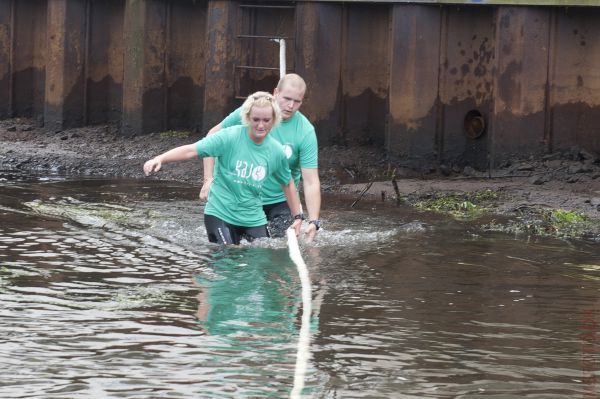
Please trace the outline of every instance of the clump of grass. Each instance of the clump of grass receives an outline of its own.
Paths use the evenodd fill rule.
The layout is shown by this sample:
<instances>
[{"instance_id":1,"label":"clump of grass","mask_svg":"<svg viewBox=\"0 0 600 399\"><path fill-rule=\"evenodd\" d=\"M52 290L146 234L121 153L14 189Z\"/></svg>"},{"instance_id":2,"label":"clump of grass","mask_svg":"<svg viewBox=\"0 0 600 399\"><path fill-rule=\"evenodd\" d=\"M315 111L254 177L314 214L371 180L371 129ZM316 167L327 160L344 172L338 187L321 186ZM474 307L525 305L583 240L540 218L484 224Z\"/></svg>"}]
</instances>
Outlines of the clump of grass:
<instances>
[{"instance_id":1,"label":"clump of grass","mask_svg":"<svg viewBox=\"0 0 600 399\"><path fill-rule=\"evenodd\" d=\"M160 133L160 137L163 139L172 138L184 139L190 137L191 133L190 131L185 131L169 130Z\"/></svg>"},{"instance_id":2,"label":"clump of grass","mask_svg":"<svg viewBox=\"0 0 600 399\"><path fill-rule=\"evenodd\" d=\"M474 201L477 203L489 202L494 201L500 199L500 194L496 191L491 190L489 189L488 189L476 192L473 196Z\"/></svg>"},{"instance_id":3,"label":"clump of grass","mask_svg":"<svg viewBox=\"0 0 600 399\"><path fill-rule=\"evenodd\" d=\"M416 206L418 209L440 213L448 214L460 219L472 219L480 216L485 212L484 208L463 197L458 195L451 194L449 195L445 195L417 202Z\"/></svg>"},{"instance_id":4,"label":"clump of grass","mask_svg":"<svg viewBox=\"0 0 600 399\"><path fill-rule=\"evenodd\" d=\"M494 221L482 226L483 230L490 231L497 231L515 234L521 234L560 238L580 238L584 237L595 236L600 233L600 223L592 220L580 213L573 211L561 209L542 209L530 208L524 211L521 211L518 217L504 224L498 223Z\"/></svg>"},{"instance_id":5,"label":"clump of grass","mask_svg":"<svg viewBox=\"0 0 600 399\"><path fill-rule=\"evenodd\" d=\"M564 226L568 226L577 223L586 222L586 217L578 212L570 211L562 209L557 209L550 212L550 219L552 219L557 227Z\"/></svg>"},{"instance_id":6,"label":"clump of grass","mask_svg":"<svg viewBox=\"0 0 600 399\"><path fill-rule=\"evenodd\" d=\"M497 200L501 199L501 193L487 189L471 193L447 193L449 194L438 193L431 195L429 199L419 200L414 204L418 209L440 213L448 214L458 219L474 219L483 216L484 214L492 212L496 204Z\"/></svg>"}]
</instances>

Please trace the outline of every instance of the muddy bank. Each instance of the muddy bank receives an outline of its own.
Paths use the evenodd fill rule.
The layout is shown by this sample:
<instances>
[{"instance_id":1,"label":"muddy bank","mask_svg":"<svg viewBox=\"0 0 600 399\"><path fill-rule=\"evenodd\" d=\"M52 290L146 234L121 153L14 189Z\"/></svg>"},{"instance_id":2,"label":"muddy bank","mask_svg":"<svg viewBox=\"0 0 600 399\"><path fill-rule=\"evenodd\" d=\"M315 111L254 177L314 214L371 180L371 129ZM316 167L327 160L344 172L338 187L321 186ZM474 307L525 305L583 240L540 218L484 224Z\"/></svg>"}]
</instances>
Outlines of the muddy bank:
<instances>
[{"instance_id":1,"label":"muddy bank","mask_svg":"<svg viewBox=\"0 0 600 399\"><path fill-rule=\"evenodd\" d=\"M379 149L367 147L346 148L333 146L320 148L320 174L324 191L348 195L350 204L361 197L409 204L425 210L446 211L439 203L452 207L479 207L488 212L512 216L526 224L541 217L550 210L560 209L576 213L594 222L585 226L586 236L600 236L600 208L600 156L574 148L566 152L551 154L539 159L515 160L490 173L449 165L434 169L416 171L405 168L400 160L387 159ZM159 153L176 146L193 142L201 138L203 134L171 131L127 138L120 136L117 127L108 125L53 131L38 127L32 120L24 119L0 120L0 170L16 170L46 174L143 178L142 167L144 161ZM154 179L174 180L201 186L202 162L190 161L165 167Z\"/></svg>"}]
</instances>

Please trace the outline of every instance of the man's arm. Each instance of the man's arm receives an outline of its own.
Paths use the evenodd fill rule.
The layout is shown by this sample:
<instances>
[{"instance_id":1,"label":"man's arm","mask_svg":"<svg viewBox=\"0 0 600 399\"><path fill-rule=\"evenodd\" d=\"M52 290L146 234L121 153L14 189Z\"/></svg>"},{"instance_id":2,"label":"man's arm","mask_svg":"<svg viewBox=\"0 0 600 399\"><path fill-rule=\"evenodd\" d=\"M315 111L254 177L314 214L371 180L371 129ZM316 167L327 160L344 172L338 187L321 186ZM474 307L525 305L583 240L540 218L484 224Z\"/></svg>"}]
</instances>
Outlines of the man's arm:
<instances>
[{"instance_id":1,"label":"man's arm","mask_svg":"<svg viewBox=\"0 0 600 399\"><path fill-rule=\"evenodd\" d=\"M213 157L204 157L203 160L203 184L198 198L202 201L206 201L210 190L210 187L214 177L214 169L215 161ZM222 123L219 123L209 130L207 136L211 135L217 132L222 129Z\"/></svg>"},{"instance_id":2,"label":"man's arm","mask_svg":"<svg viewBox=\"0 0 600 399\"><path fill-rule=\"evenodd\" d=\"M282 190L286 196L287 204L293 216L297 215L301 213L301 206L300 201L298 197L296 187L293 179L290 180L287 185L285 184L281 185ZM297 235L299 235L302 223L302 219L295 219L293 223L290 227L294 229Z\"/></svg>"},{"instance_id":3,"label":"man's arm","mask_svg":"<svg viewBox=\"0 0 600 399\"><path fill-rule=\"evenodd\" d=\"M317 220L320 218L321 196L321 191L319 175L317 168L302 168L301 170L303 182L303 189L308 215L308 220ZM317 229L315 224L309 224L306 233L307 238L310 242L316 234Z\"/></svg>"}]
</instances>

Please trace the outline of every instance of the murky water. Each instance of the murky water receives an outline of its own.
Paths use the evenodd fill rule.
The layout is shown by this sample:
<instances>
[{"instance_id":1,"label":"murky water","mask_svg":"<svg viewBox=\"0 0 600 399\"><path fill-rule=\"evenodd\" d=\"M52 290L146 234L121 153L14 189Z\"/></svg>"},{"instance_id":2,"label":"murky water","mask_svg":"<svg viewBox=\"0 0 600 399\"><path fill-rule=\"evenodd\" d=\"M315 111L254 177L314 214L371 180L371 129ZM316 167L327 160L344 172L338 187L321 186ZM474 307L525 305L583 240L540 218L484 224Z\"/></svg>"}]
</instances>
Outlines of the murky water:
<instances>
[{"instance_id":1,"label":"murky water","mask_svg":"<svg viewBox=\"0 0 600 399\"><path fill-rule=\"evenodd\" d=\"M41 179L0 173L0 398L287 398L292 388L301 311L300 280L282 239L223 249L207 243L196 188L150 180L134 181ZM556 241L483 233L473 224L362 200L354 210L348 201L325 197L323 217L325 228L314 245L303 245L303 256L309 267L313 290L310 357L303 395L316 398L596 398L600 389L600 248L598 243Z\"/></svg>"}]
</instances>

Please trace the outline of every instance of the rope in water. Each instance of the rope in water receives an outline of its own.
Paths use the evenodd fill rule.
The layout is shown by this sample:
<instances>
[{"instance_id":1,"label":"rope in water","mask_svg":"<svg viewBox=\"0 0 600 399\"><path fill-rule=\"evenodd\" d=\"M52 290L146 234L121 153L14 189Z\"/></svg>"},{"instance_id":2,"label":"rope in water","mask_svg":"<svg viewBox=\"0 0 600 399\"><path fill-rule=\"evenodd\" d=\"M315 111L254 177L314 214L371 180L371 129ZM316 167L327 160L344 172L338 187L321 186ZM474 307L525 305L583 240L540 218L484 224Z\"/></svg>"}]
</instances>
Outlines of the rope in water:
<instances>
[{"instance_id":1,"label":"rope in water","mask_svg":"<svg viewBox=\"0 0 600 399\"><path fill-rule=\"evenodd\" d=\"M300 398L302 390L304 386L304 380L307 368L310 351L309 347L310 343L310 332L311 304L311 284L307 267L301 255L297 238L294 229L288 229L287 232L289 255L297 267L302 289L302 312L301 325L298 344L295 371L293 388L289 398Z\"/></svg>"}]
</instances>

